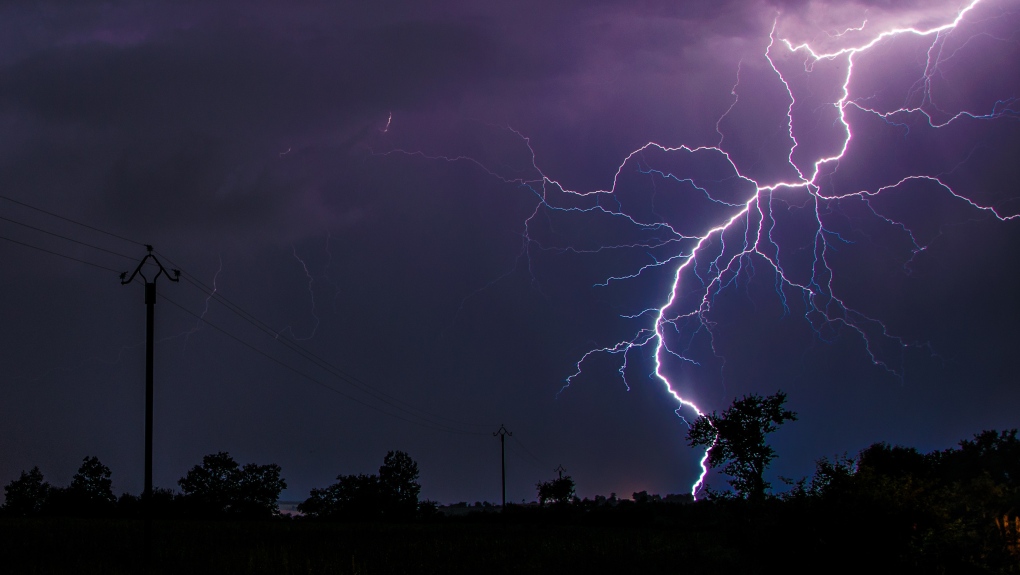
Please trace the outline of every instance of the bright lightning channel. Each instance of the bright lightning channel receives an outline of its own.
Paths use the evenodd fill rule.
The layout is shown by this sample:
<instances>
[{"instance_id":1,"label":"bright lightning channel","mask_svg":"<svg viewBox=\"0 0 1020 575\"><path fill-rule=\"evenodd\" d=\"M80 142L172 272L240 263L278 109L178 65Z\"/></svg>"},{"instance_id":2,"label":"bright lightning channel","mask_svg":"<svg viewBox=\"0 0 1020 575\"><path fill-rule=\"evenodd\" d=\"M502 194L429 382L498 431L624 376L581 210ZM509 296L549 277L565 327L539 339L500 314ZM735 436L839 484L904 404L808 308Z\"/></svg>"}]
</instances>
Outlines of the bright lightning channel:
<instances>
[{"instance_id":1,"label":"bright lightning channel","mask_svg":"<svg viewBox=\"0 0 1020 575\"><path fill-rule=\"evenodd\" d=\"M850 86L856 57L894 37L908 35L931 39L923 78L924 90L929 90L928 79L937 72L943 41L982 0L972 0L947 23L927 29L891 28L858 45L826 53L817 51L811 45L777 37L775 24L763 56L788 96L785 123L791 144L786 160L796 174L795 180L761 183L742 173L724 146L722 123L737 105L741 66L737 70L737 83L732 90L733 102L715 124L720 137L715 146L691 147L669 147L650 142L628 154L618 166L610 189L584 192L569 189L545 174L538 166L529 138L511 128L526 144L536 176L511 178L502 176L469 156L430 156L418 151L394 150L390 152L453 162L468 161L501 181L528 189L538 200L532 213L526 218L522 256L530 261L531 245L543 250L589 252L626 247L652 249L675 244L679 250L669 257L655 258L632 274L610 277L595 286L606 287L611 282L636 278L651 269L677 264L665 303L623 317L631 318L654 317L654 324L640 328L632 338L584 352L557 395L564 392L582 373L584 363L595 354L621 355L620 374L629 391L626 375L629 352L654 344L655 375L677 403L676 414L687 424L686 409L700 417L704 412L692 399L677 392L663 364L667 356L698 365L689 355L690 343L698 332L707 333L715 352L709 315L715 295L736 280L744 265L751 266L750 255L764 260L776 273L776 291L788 313L786 289L802 294L806 309L804 317L821 338L824 326L841 326L859 334L872 364L899 375L875 348L874 337L894 343L900 349L915 345L891 333L881 322L851 308L835 293L829 260L832 242L847 242L822 222L826 203L854 196L864 201L876 216L906 232L913 242L915 254L925 249L905 225L876 211L868 200L914 180L929 183L975 209L992 214L1002 222L1019 216L1005 215L954 190L936 175L914 174L879 188L823 196L820 174L844 158L853 137L848 107L886 119L899 115L923 115L931 128L940 128L963 118L982 120L1018 117L1013 107L1018 99L1000 100L988 114L960 112L943 122L935 122L922 105L882 113L851 98ZM749 188L743 201L715 195L692 179L640 166L638 172L684 184L710 203L735 210L717 225L695 234L682 233L665 221L647 222L626 213L617 199L615 208L598 200L613 197L626 165L640 162L646 151L668 154L713 155L723 159L734 180ZM795 160L799 145L795 123L796 92L774 58L776 50L804 55L804 72L809 73L821 61L844 61L840 96L832 104L838 119L835 125L842 133L838 152L804 164ZM622 219L639 230L666 234L640 243L604 246L594 250L546 247L529 235L542 210L579 213L594 212ZM773 234L776 223L772 213L775 192L804 191L813 205L814 246L810 280L799 280L784 270ZM681 301L681 280L688 273L703 286L687 309L674 309L687 304ZM690 489L695 499L706 482L709 447L700 459L700 474ZM674 346L668 336L681 335L686 325L695 326L685 345ZM743 243L736 248L727 245L728 238L743 228ZM558 195L575 198L567 205L558 205L552 198ZM867 20L858 27L848 28L835 36L864 30ZM577 206L580 199L595 203Z\"/></svg>"}]
</instances>

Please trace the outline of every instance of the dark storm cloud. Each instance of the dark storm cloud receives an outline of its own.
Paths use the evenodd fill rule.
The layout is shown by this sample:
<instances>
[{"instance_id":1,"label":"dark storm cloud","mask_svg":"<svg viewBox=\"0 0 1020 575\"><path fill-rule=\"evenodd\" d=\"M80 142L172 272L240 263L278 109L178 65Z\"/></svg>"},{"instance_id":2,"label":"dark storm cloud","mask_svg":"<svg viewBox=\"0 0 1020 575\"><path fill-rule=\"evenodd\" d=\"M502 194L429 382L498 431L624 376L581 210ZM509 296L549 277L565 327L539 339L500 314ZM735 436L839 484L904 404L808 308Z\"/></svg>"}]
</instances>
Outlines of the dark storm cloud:
<instances>
[{"instance_id":1,"label":"dark storm cloud","mask_svg":"<svg viewBox=\"0 0 1020 575\"><path fill-rule=\"evenodd\" d=\"M352 157L391 114L434 114L442 111L483 117L498 109L496 120L527 124L522 117L564 118L564 105L579 111L604 109L635 76L655 72L656 60L614 64L622 53L677 56L709 35L739 35L747 24L733 5L653 3L637 8L608 3L485 12L466 5L424 13L412 3L393 3L372 7L309 3L285 10L271 3L262 5L218 3L214 6L166 4L44 4L19 14L25 7L11 6L8 11L39 27L37 50L20 44L19 57L0 71L0 111L20 120L10 136L24 143L8 166L14 181L50 162L54 136L83 159L66 177L69 183L92 182L94 196L116 213L97 215L107 220L137 217L157 228L183 221L194 232L237 226L241 221L280 230L286 238L301 229L302 209L307 217L329 220L312 190L341 185ZM595 134L560 142L549 136L544 144L577 150L566 166L581 185L589 158L616 158L639 141L613 136L626 125L608 125ZM301 154L310 148L332 152L331 163L304 164L304 175L280 169L280 154L292 151L291 163L310 161ZM334 221L344 222L362 207L340 203ZM34 134L50 132L55 125L65 127L36 145ZM587 74L609 64L609 73Z\"/></svg>"},{"instance_id":2,"label":"dark storm cloud","mask_svg":"<svg viewBox=\"0 0 1020 575\"><path fill-rule=\"evenodd\" d=\"M39 165L50 161L52 141L33 147L34 133L56 126L71 126L60 138L67 147L89 149L92 161L78 169L85 172L101 171L93 193L120 211L147 204L149 213L122 211L112 216L162 217L171 221L191 221L198 213L209 227L232 226L239 219L280 228L272 217L289 212L282 205L304 205L314 216L314 198L306 198L309 188L339 181L351 150L364 144L365 136L383 126L391 109L430 109L459 100L468 84L496 77L506 82L548 67L545 63L509 49L484 30L454 21L357 21L333 8L275 23L270 16L222 5L177 26L122 22L109 10L116 25L99 35L87 27L64 30L64 38L6 66L0 75L0 106L6 115L20 118L13 135L26 143L8 170L36 173ZM325 175L318 164L304 166L328 181L311 181L279 169L280 154L292 150L296 158L308 147L329 149L337 157ZM80 184L83 174L68 174L70 180Z\"/></svg>"}]
</instances>

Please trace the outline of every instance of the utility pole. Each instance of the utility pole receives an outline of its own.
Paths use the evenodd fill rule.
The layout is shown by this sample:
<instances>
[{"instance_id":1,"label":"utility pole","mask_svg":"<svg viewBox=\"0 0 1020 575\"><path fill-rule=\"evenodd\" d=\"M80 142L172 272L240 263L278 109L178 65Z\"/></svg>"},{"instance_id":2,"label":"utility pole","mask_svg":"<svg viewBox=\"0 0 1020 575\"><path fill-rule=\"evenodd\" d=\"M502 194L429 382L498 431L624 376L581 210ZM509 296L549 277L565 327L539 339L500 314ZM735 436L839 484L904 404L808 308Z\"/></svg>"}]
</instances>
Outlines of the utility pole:
<instances>
[{"instance_id":1,"label":"utility pole","mask_svg":"<svg viewBox=\"0 0 1020 575\"><path fill-rule=\"evenodd\" d=\"M563 472L568 471L560 464L559 466L552 471L554 471L558 473L559 477L559 479L562 479L563 473Z\"/></svg>"},{"instance_id":2,"label":"utility pole","mask_svg":"<svg viewBox=\"0 0 1020 575\"><path fill-rule=\"evenodd\" d=\"M131 284L137 275L144 280L144 295L146 307L146 393L144 489L142 498L144 521L144 539L146 568L150 568L152 520L152 455L153 427L153 383L154 307L156 296L156 281L162 274L175 283L179 281L180 271L174 268L172 276L152 253L153 249L151 245L146 245L147 253L130 276L125 272L120 275L121 285ZM150 258L157 268L150 281L143 272L142 268Z\"/></svg>"},{"instance_id":3,"label":"utility pole","mask_svg":"<svg viewBox=\"0 0 1020 575\"><path fill-rule=\"evenodd\" d=\"M500 438L501 450L501 464L502 486L502 510L505 511L505 504L506 500L505 497L505 436L512 436L512 432L508 431L502 423L501 426L497 431L493 433L493 436L497 436Z\"/></svg>"}]
</instances>

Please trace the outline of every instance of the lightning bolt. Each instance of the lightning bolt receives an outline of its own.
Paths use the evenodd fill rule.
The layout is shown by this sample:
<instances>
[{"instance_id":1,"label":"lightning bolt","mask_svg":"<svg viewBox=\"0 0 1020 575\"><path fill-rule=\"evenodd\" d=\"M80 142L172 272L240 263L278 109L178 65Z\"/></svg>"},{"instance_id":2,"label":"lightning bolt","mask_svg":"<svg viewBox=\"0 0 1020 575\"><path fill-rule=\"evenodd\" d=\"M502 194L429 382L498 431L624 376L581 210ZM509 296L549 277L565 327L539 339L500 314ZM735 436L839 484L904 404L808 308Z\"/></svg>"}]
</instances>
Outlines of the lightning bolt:
<instances>
[{"instance_id":1,"label":"lightning bolt","mask_svg":"<svg viewBox=\"0 0 1020 575\"><path fill-rule=\"evenodd\" d=\"M220 256L218 268L213 277L212 282L212 289L205 298L204 303L203 310L197 320L194 327L185 334L184 348L186 348L191 335L201 330L205 317L209 310L209 306L210 302L218 292L218 288L217 283L219 274L223 271L223 265L222 256Z\"/></svg>"},{"instance_id":2,"label":"lightning bolt","mask_svg":"<svg viewBox=\"0 0 1020 575\"><path fill-rule=\"evenodd\" d=\"M315 321L310 333L307 337L298 337L294 332L292 326L288 326L278 332L277 337L288 332L295 341L306 341L311 339L315 336L321 321L316 312L317 306L314 287L315 283L315 276L313 276L305 260L300 257L297 252L296 247L292 247L292 254L294 258L301 265L308 282L307 286L311 302L311 314Z\"/></svg>"},{"instance_id":3,"label":"lightning bolt","mask_svg":"<svg viewBox=\"0 0 1020 575\"><path fill-rule=\"evenodd\" d=\"M287 334L296 341L306 341L312 339L316 334L321 322L321 318L318 312L320 306L316 294L317 289L321 292L321 288L317 288L317 284L321 282L329 287L332 291L331 306L336 314L336 302L340 294L339 286L328 275L333 262L332 243L332 236L331 231L327 230L324 245L326 260L319 275L314 275L307 260L298 254L296 247L292 247L292 256L300 265L307 281L307 288L311 304L311 314L314 319L314 323L309 334L304 337L298 337L292 326L288 325L276 333L276 337Z\"/></svg>"},{"instance_id":4,"label":"lightning bolt","mask_svg":"<svg viewBox=\"0 0 1020 575\"><path fill-rule=\"evenodd\" d=\"M740 169L725 123L740 103L742 65L738 64L732 103L717 121L718 142L712 146L665 146L651 141L626 156L616 169L610 188L591 191L571 190L542 171L528 137L514 130L530 153L532 176L504 176L468 155L433 155L399 149L390 152L475 165L493 177L536 196L535 208L524 221L522 257L531 271L531 256L540 250L555 253L609 253L621 250L644 250L649 261L625 273L611 275L592 287L603 288L662 270L672 271L669 292L657 303L621 317L640 323L629 335L612 344L584 351L556 396L568 390L583 374L585 363L595 355L607 354L620 357L619 373L628 390L627 372L631 353L642 348L654 348L654 375L677 404L676 413L686 424L685 413L704 415L694 398L679 393L666 364L677 361L697 366L706 352L725 365L725 360L716 350L712 309L717 295L758 272L762 264L774 274L775 291L786 313L792 313L791 298L798 298L805 320L821 341L830 341L846 331L859 337L872 364L900 378L901 370L893 358L911 347L927 347L894 334L883 322L850 306L835 286L834 253L852 242L829 221L843 200L860 200L875 217L908 236L914 256L927 248L907 223L877 208L874 199L917 185L948 195L952 200L1004 222L1018 217L954 188L945 177L953 171L907 173L879 184L842 190L839 167L854 147L853 126L858 114L909 129L908 119L921 118L928 129L939 130L960 122L983 122L1020 119L1016 97L1000 99L985 111L948 111L938 104L933 87L944 63L958 55L968 40L951 49L949 40L955 30L974 12L982 0L973 0L940 25L927 28L891 27L860 41L868 21L827 37L857 44L827 52L779 36L775 20L763 58L785 97L785 165L771 167L783 170L784 176L756 176L752 169ZM887 110L854 93L854 68L862 57L899 39L913 37L926 45L923 73L910 91L915 103ZM785 222L798 216L814 231L801 243L810 263L798 263L796 252L779 248ZM661 214L653 207L659 199L658 182L697 204L691 215ZM592 243L574 242L556 226L557 218L584 218L592 235L608 234ZM802 121L828 117L824 144L806 144ZM814 73L829 81L829 101L812 102L822 88L808 83ZM696 498L706 481L709 448L700 459L701 472L690 491ZM652 181L652 196L641 196L632 185L639 176ZM604 232L609 229L626 229L628 234Z\"/></svg>"}]
</instances>

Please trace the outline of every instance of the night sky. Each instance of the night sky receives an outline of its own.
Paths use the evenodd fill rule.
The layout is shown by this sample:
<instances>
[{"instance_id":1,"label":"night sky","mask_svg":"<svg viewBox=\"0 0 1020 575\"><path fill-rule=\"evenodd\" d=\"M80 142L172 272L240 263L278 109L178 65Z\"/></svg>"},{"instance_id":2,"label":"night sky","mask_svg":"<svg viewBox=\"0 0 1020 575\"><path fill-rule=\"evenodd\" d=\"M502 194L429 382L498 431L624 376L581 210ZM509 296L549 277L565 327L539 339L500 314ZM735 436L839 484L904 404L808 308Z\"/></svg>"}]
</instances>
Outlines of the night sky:
<instances>
[{"instance_id":1,"label":"night sky","mask_svg":"<svg viewBox=\"0 0 1020 575\"><path fill-rule=\"evenodd\" d=\"M152 245L163 264L183 270L180 284L159 278L156 311L155 484L169 488L206 454L227 450L241 463L278 463L289 486L281 499L300 500L338 475L375 472L388 450L406 450L420 465L423 497L444 502L500 500L499 442L491 433L507 425L507 500L534 500L536 484L564 465L580 494L687 493L698 477L701 452L686 446L684 420L697 415L668 390L706 411L723 410L735 396L784 390L801 418L775 433L772 479L810 475L816 458L860 450L877 440L941 450L984 429L1017 428L1020 390L1016 374L1020 236L1020 3L985 0L940 34L895 34L860 52L815 60L800 43L820 53L865 46L886 29L950 25L964 4L953 2L686 1L518 2L76 2L0 2L0 484L37 464L51 483L66 485L86 454L112 468L115 492L141 492L143 467L145 310L142 284L119 285ZM712 473L707 484L723 489L726 480Z\"/></svg>"}]
</instances>

